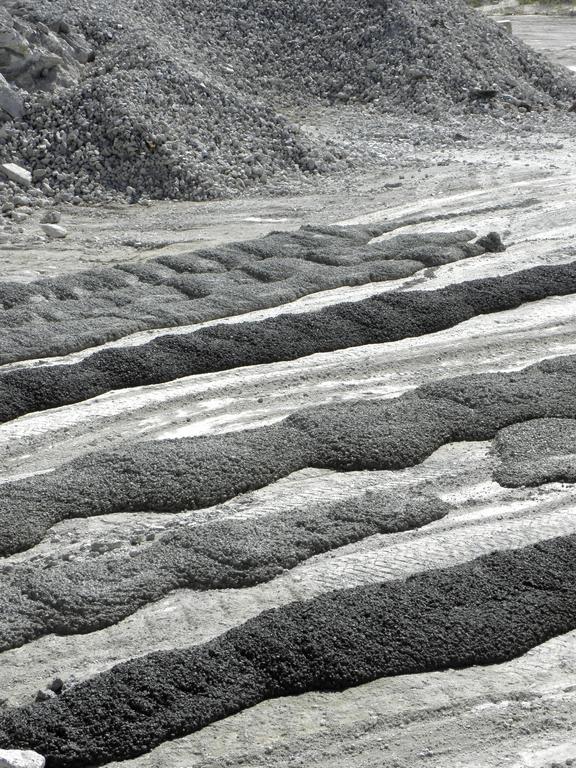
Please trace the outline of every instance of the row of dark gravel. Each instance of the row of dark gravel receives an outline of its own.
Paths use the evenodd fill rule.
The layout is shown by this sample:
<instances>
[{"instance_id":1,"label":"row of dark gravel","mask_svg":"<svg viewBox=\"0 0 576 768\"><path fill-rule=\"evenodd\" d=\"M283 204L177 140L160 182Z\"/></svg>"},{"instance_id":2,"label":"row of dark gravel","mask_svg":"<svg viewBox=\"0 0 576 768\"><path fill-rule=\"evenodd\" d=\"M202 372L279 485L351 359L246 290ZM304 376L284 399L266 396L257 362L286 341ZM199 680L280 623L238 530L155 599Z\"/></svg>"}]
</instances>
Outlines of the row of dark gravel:
<instances>
[{"instance_id":1,"label":"row of dark gravel","mask_svg":"<svg viewBox=\"0 0 576 768\"><path fill-rule=\"evenodd\" d=\"M280 315L263 320L216 325L190 333L162 335L145 344L100 350L76 363L13 369L0 374L0 422L8 421L28 413L79 402L111 390L162 383L186 376L220 371L245 366L272 363L369 344L384 343L441 331L480 315L513 309L525 303L576 292L576 261L565 265L541 266L499 277L486 278L455 284L433 291L390 291L353 303L342 303L313 312Z\"/></svg>"},{"instance_id":2,"label":"row of dark gravel","mask_svg":"<svg viewBox=\"0 0 576 768\"><path fill-rule=\"evenodd\" d=\"M382 677L501 663L516 657L551 638L576 628L576 536L566 536L514 551L498 552L459 566L416 575L406 580L346 590L269 611L201 646L149 654L120 665L66 691L57 700L0 712L0 748L32 748L47 757L47 768L79 768L137 756L170 739L180 737L268 699L314 691L337 691Z\"/></svg>"},{"instance_id":3,"label":"row of dark gravel","mask_svg":"<svg viewBox=\"0 0 576 768\"><path fill-rule=\"evenodd\" d=\"M51 526L65 519L110 514L148 511L171 512L209 507L249 491L259 489L306 466L344 471L365 470L395 470L418 464L442 446L452 441L491 440L500 429L515 423L542 418L576 418L576 356L551 359L518 372L461 377L419 387L397 399L348 402L302 410L273 425L247 431L172 440L139 443L122 450L103 450L85 455L48 473L3 484L0 505L0 555L8 555L37 545Z\"/></svg>"},{"instance_id":4,"label":"row of dark gravel","mask_svg":"<svg viewBox=\"0 0 576 768\"><path fill-rule=\"evenodd\" d=\"M0 364L38 357L62 355L119 338L127 334L148 329L193 324L291 302L308 294L338 287L405 278L422 269L483 254L486 250L504 249L496 235L473 242L475 235L472 231L397 236L381 243L370 243L371 239L384 231L387 225L339 227L306 227L294 232L276 232L260 239L154 259L143 263L126 263L111 267L64 274L31 282L0 282Z\"/></svg>"},{"instance_id":5,"label":"row of dark gravel","mask_svg":"<svg viewBox=\"0 0 576 768\"><path fill-rule=\"evenodd\" d=\"M315 503L283 513L273 513L246 520L227 519L194 526L178 527L150 545L145 544L114 556L76 562L57 561L40 568L38 562L12 566L7 573L0 572L0 652L50 633L65 635L95 631L114 624L133 613L139 608L163 597L173 590L185 588L200 590L242 588L268 581L308 558L376 534L393 533L423 526L446 515L451 506L437 499L409 491L403 495L372 491L338 502Z\"/></svg>"}]
</instances>

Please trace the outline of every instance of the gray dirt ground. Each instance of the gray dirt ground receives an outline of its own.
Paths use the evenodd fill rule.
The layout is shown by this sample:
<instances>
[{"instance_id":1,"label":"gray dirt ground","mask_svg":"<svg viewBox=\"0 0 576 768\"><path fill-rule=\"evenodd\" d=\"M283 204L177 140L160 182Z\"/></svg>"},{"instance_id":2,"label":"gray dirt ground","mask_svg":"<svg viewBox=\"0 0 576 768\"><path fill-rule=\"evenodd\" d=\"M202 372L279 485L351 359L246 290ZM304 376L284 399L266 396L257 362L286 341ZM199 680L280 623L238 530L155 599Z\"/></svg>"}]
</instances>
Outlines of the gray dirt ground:
<instances>
[{"instance_id":1,"label":"gray dirt ground","mask_svg":"<svg viewBox=\"0 0 576 768\"><path fill-rule=\"evenodd\" d=\"M409 285L428 289L485 275L502 274L531 266L573 260L576 253L576 115L520 117L516 126L463 123L428 127L418 121L402 127L390 118L343 109L305 115L308 131L348 137L368 158L364 169L310 183L292 196L277 198L263 196L231 201L66 209L64 220L71 233L66 241L48 246L36 240L37 222L28 223L14 246L0 246L2 276L25 281L42 275L250 238L274 229L295 229L304 223L363 222L394 219L409 232L470 228L503 232L510 250L429 271ZM498 666L392 678L333 694L312 694L266 702L188 737L163 744L147 755L109 768L213 768L217 766L357 768L501 768L548 768L576 764L576 632L547 642L517 660ZM113 626L87 636L45 637L0 656L0 692L10 691L10 703L27 702L56 675L84 677L148 650L201 643L265 609L341 587L400 577L425 569L458 563L497 549L519 547L552 536L576 532L574 487L554 483L537 489L503 489L492 479L496 461L489 442L446 446L417 467L399 472L335 473L309 469L205 512L204 520L224 515L246 517L316 499L337 498L368 488L430 487L456 509L424 530L370 538L309 560L269 583L240 591L176 592ZM51 468L94 447L120 445L127 435L151 439L229 431L272 422L303 406L354 398L392 397L428 381L462 374L522 368L545 358L576 353L576 300L549 299L508 312L476 318L439 334L270 365L180 380L164 385L112 392L85 403L30 415L0 427L0 449L4 458L0 482ZM41 545L12 558L13 562L55 556L83 557L80 541L119 542L121 552L133 534L159 533L187 516L148 514L65 521L54 528ZM576 67L576 19L516 18L514 31L564 64ZM291 306L254 313L261 317L284 311L297 311L397 287L398 281L387 287L368 285L308 296ZM470 138L455 142L456 132Z\"/></svg>"}]
</instances>

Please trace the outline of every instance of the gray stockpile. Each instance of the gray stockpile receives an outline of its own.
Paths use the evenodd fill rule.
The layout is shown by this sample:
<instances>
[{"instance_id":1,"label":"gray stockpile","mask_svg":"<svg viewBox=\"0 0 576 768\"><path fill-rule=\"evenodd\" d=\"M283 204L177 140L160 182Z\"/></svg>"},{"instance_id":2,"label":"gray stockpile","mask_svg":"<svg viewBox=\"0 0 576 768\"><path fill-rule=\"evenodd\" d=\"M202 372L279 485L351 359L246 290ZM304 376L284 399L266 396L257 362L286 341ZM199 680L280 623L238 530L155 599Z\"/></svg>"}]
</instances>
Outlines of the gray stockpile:
<instances>
[{"instance_id":1,"label":"gray stockpile","mask_svg":"<svg viewBox=\"0 0 576 768\"><path fill-rule=\"evenodd\" d=\"M5 123L0 159L19 161L33 171L35 183L47 194L66 199L96 199L106 192L199 200L237 193L251 185L297 171L322 173L342 161L336 148L312 142L277 111L283 105L333 101L370 103L380 110L406 110L435 114L442 110L475 108L474 95L495 92L512 108L522 102L538 109L569 101L576 90L573 80L457 0L240 0L81 0L35 0L31 2L9 2L0 21L0 71L13 89L4 96L11 114ZM14 97L21 99L23 116Z\"/></svg>"}]
</instances>

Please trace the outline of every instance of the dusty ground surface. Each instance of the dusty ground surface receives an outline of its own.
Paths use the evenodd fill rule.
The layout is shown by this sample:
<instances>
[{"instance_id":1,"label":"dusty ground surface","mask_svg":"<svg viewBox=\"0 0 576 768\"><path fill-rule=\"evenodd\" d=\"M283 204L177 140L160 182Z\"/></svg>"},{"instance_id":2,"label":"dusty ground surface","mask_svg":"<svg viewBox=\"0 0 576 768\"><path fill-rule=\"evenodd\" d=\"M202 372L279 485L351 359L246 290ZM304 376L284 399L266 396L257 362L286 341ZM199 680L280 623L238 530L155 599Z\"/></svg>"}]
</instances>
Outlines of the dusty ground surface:
<instances>
[{"instance_id":1,"label":"dusty ground surface","mask_svg":"<svg viewBox=\"0 0 576 768\"><path fill-rule=\"evenodd\" d=\"M59 272L189 250L311 223L396 221L393 234L464 229L502 232L509 250L429 270L402 281L343 288L306 297L292 304L241 317L250 319L308 310L397 288L432 290L461 281L510 273L532 266L565 263L576 259L575 115L523 115L515 126L478 121L426 126L416 122L403 128L391 119L340 110L307 116L309 131L345 135L368 157L366 170L312 182L293 196L208 203L155 203L151 206L66 210L64 219L72 234L66 241L49 247L34 240L37 223L26 225L16 247L0 246L2 277L24 281ZM134 543L182 524L230 517L244 519L328 499L340 500L367 489L426 489L454 506L446 517L418 530L372 537L312 558L269 582L241 590L178 590L116 624L88 635L47 636L0 655L0 690L10 705L26 703L55 676L87 678L119 662L155 650L200 644L268 609L341 588L401 578L409 574L462 563L496 550L518 548L552 537L576 533L576 497L573 485L550 482L535 488L505 488L493 479L498 460L489 442L448 444L417 466L406 470L340 473L311 468L207 510L174 514L118 514L60 523L34 549L5 559L4 566L25 562L127 556ZM166 742L142 757L109 766L196 768L217 766L374 766L551 768L576 763L576 633L556 637L517 659L498 665L387 678L338 693L313 693L265 702L184 738ZM270 424L306 406L358 399L393 398L422 384L466 374L517 370L545 359L576 354L576 299L547 299L509 311L481 316L439 333L261 366L181 379L165 384L117 391L74 405L29 415L0 426L1 482L47 470L94 449L119 447L138 440L214 434ZM576 66L576 20L514 19L515 32L568 66ZM160 328L113 344L136 343L166 331Z\"/></svg>"}]
</instances>

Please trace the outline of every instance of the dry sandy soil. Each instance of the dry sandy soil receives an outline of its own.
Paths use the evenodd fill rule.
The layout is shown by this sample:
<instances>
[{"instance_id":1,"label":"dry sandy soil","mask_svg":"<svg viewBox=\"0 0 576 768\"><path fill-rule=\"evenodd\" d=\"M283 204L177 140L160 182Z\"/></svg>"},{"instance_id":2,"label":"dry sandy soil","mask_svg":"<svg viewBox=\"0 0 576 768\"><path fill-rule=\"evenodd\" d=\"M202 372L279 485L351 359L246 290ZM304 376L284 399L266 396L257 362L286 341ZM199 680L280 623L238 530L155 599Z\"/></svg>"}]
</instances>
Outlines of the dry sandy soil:
<instances>
[{"instance_id":1,"label":"dry sandy soil","mask_svg":"<svg viewBox=\"0 0 576 768\"><path fill-rule=\"evenodd\" d=\"M523 115L514 127L478 122L426 127L416 123L401 128L390 119L340 110L307 116L308 130L347 137L367 158L364 170L314 182L295 195L206 203L158 203L115 208L67 209L63 220L71 233L67 241L49 246L34 241L35 222L25 226L16 246L0 247L2 277L24 281L59 272L145 258L255 237L275 229L293 230L304 224L395 222L394 231L381 236L466 229L501 232L508 250L430 269L407 279L316 293L287 305L242 316L241 321L311 310L396 289L433 290L467 280L506 274L530 267L566 263L576 259L576 116ZM135 535L158 534L184 520L245 519L325 499L343 499L367 489L425 488L453 505L449 515L419 530L371 537L310 559L267 583L239 590L175 591L114 625L86 635L49 635L0 654L0 690L10 705L28 703L54 676L84 678L148 651L200 644L268 609L337 589L405 577L413 573L463 563L482 555L576 532L576 492L571 484L550 483L534 488L504 488L493 480L495 457L490 442L447 444L418 466L400 471L341 472L307 469L203 512L116 514L58 523L36 548L6 558L4 565L61 556L82 559L88 546L112 541L124 553ZM305 766L445 768L481 767L546 768L576 764L576 636L575 632L552 639L517 659L498 665L386 678L337 693L313 693L267 701L183 738L165 742L145 755L109 768L207 768L211 766ZM394 398L423 384L466 374L517 370L548 358L576 354L576 299L573 295L521 305L518 309L476 317L447 330L420 337L314 355L296 360L179 379L170 383L114 391L74 405L31 414L0 426L1 482L48 470L94 449L120 447L129 442L224 433L273 423L303 407L359 399ZM514 18L515 32L566 65L576 67L576 19ZM168 332L160 328L114 342L109 346L134 344Z\"/></svg>"}]
</instances>

